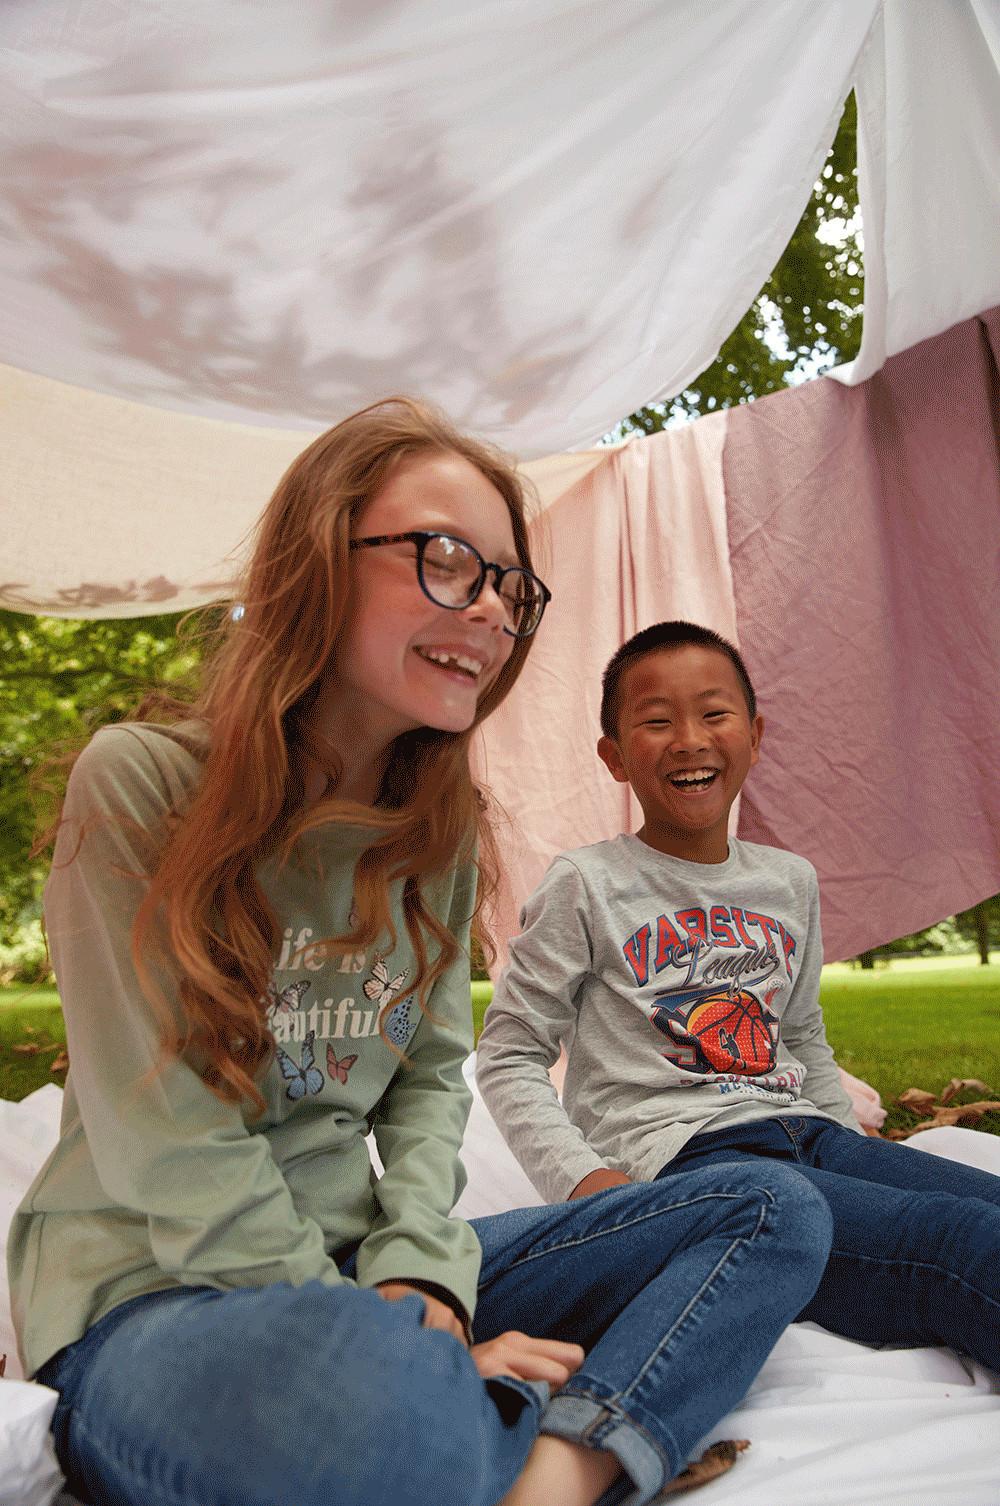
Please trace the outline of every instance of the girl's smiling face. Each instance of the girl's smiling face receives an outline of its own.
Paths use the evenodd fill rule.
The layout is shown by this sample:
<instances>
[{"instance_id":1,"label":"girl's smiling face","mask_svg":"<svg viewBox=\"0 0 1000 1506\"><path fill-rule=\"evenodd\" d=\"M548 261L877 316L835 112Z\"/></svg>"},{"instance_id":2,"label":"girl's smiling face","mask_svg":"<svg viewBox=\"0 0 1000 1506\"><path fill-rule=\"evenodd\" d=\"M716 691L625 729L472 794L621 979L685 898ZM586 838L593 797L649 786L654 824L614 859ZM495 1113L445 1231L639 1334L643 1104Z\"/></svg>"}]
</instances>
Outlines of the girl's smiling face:
<instances>
[{"instance_id":1,"label":"girl's smiling face","mask_svg":"<svg viewBox=\"0 0 1000 1506\"><path fill-rule=\"evenodd\" d=\"M476 602L458 611L442 607L427 598L418 581L415 543L403 542L354 551L351 556L350 617L330 678L323 691L324 721L339 735L338 742L359 738L372 752L382 752L400 733L424 726L459 733L473 724L479 699L510 656L516 640L503 631L507 618L489 575ZM432 452L403 461L361 513L352 531L357 538L417 530L442 531L470 542L487 561L519 565L508 505L499 491L472 463L456 453Z\"/></svg>"}]
</instances>

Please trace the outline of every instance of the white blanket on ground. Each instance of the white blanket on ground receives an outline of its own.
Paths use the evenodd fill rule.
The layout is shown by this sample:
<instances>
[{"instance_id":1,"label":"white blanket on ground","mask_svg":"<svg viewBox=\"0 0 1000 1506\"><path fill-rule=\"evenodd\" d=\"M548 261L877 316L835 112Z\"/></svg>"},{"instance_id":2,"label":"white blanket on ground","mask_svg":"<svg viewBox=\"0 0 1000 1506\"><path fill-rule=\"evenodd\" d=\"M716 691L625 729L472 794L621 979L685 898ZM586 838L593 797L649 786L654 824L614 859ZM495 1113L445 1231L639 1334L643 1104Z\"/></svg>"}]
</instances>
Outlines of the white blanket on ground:
<instances>
[{"instance_id":1,"label":"white blanket on ground","mask_svg":"<svg viewBox=\"0 0 1000 1506\"><path fill-rule=\"evenodd\" d=\"M752 1444L731 1472L697 1492L697 1506L969 1506L996 1506L1000 1499L1000 1380L945 1349L875 1350L834 1336L811 1324L793 1325L781 1339L740 1407L720 1422L707 1438L747 1437ZM58 1495L59 1479L47 1430L55 1393L19 1379L4 1267L0 1271L0 1354L7 1352L7 1380L0 1381L0 1490L4 1506L49 1506ZM0 1254L13 1210L56 1139L61 1091L50 1084L19 1104L0 1101ZM504 1144L483 1103L476 1094L463 1154L470 1181L456 1209L471 1218L541 1201ZM910 1142L923 1150L1000 1173L1000 1138L958 1128L927 1131ZM73 1506L64 1496L58 1506Z\"/></svg>"}]
</instances>

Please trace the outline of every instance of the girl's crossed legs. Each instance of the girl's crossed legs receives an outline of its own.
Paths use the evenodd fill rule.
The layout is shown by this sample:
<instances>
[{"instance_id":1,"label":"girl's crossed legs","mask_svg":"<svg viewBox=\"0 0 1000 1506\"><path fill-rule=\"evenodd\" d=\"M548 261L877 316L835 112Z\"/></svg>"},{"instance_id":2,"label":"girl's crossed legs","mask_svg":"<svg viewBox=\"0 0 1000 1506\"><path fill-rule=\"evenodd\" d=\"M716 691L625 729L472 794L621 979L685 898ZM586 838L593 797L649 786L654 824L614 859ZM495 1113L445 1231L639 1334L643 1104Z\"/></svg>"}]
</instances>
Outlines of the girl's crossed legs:
<instances>
[{"instance_id":1,"label":"girl's crossed legs","mask_svg":"<svg viewBox=\"0 0 1000 1506\"><path fill-rule=\"evenodd\" d=\"M582 1343L588 1351L583 1367L551 1401L545 1385L502 1379L483 1383L465 1347L446 1334L422 1328L419 1298L388 1303L372 1291L313 1284L222 1292L204 1288L151 1294L117 1308L43 1369L38 1378L62 1392L53 1425L60 1459L74 1491L95 1506L400 1506L495 1506L515 1484L539 1431L611 1452L625 1469L602 1501L641 1506L681 1469L698 1440L742 1397L784 1328L812 1296L828 1257L831 1218L823 1200L800 1175L777 1165L701 1169L663 1182L614 1189L559 1206L526 1209L474 1222L485 1251L475 1333L482 1340L511 1328Z\"/></svg>"},{"instance_id":2,"label":"girl's crossed legs","mask_svg":"<svg viewBox=\"0 0 1000 1506\"><path fill-rule=\"evenodd\" d=\"M736 1163L747 1169L789 1162L821 1192L833 1213L834 1233L829 1265L817 1292L799 1316L859 1342L948 1345L1000 1373L1000 1177L902 1145L859 1134L818 1116L786 1116L694 1137L658 1176L663 1182L712 1165L730 1175Z\"/></svg>"}]
</instances>

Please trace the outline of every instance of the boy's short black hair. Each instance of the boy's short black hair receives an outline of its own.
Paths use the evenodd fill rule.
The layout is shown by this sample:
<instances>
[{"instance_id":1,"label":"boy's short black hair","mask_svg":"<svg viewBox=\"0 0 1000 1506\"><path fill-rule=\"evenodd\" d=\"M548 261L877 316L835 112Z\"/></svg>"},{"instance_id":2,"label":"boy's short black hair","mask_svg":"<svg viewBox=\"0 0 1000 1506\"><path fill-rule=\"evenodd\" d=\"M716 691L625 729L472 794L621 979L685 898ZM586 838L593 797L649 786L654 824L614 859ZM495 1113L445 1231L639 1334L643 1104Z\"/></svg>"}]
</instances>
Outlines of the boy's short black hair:
<instances>
[{"instance_id":1,"label":"boy's short black hair","mask_svg":"<svg viewBox=\"0 0 1000 1506\"><path fill-rule=\"evenodd\" d=\"M737 673L746 701L751 722L757 713L757 703L754 689L742 657L731 643L713 630L681 620L675 620L655 624L640 631L619 648L608 663L602 676L601 727L604 735L613 739L617 736L621 680L625 671L645 656L660 649L692 644L716 649L728 657Z\"/></svg>"}]
</instances>

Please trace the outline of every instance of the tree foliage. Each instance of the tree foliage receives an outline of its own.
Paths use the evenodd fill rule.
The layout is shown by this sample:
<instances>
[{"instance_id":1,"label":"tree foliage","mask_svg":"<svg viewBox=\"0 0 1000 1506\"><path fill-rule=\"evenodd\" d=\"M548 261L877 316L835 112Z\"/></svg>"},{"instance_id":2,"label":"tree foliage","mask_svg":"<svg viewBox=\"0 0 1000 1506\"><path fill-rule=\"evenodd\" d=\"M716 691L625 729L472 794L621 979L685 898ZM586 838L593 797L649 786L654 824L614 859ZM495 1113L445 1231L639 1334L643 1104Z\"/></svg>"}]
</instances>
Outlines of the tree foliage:
<instances>
[{"instance_id":1,"label":"tree foliage","mask_svg":"<svg viewBox=\"0 0 1000 1506\"><path fill-rule=\"evenodd\" d=\"M149 617L135 620L87 621L53 619L0 611L0 945L12 942L15 932L36 916L45 864L28 857L37 827L50 819L54 809L43 793L45 765L62 750L81 745L97 726L125 718L153 684L173 685L188 676L198 659L197 644L177 640L177 616Z\"/></svg>"}]
</instances>

